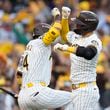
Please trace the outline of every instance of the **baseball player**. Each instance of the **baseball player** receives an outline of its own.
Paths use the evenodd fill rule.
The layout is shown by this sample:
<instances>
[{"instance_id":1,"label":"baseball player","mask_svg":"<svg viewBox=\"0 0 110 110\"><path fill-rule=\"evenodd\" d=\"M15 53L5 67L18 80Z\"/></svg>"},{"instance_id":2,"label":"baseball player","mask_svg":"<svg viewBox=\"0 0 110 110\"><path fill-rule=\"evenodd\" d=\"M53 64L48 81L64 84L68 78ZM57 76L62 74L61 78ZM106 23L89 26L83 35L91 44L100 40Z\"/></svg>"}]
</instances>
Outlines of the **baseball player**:
<instances>
[{"instance_id":1,"label":"baseball player","mask_svg":"<svg viewBox=\"0 0 110 110\"><path fill-rule=\"evenodd\" d=\"M75 18L73 18L71 19L73 23L73 30L69 32L68 19L69 15L68 11L70 11L71 10L67 7L63 7L62 10L62 15L64 14L66 17L66 19L62 18L62 38L64 41L68 41L71 45L70 46L65 44L64 45L60 44L59 43L54 46L54 49L57 50L65 51L70 53L71 65L71 74L72 86L73 100L74 110L97 110L95 107L98 102L99 98L99 92L98 88L96 84L96 66L98 57L102 48L102 46L101 42L98 37L98 35L94 32L96 29L99 21L97 15L94 13L90 11L81 11L79 15Z\"/></svg>"},{"instance_id":2,"label":"baseball player","mask_svg":"<svg viewBox=\"0 0 110 110\"><path fill-rule=\"evenodd\" d=\"M55 21L52 26L49 25L44 23L38 24L34 30L33 35L33 37L34 39L30 41L27 45L23 55L21 57L20 62L18 68L18 73L19 75L22 74L22 87L19 94L18 98L18 102L21 110L42 110L52 108L58 108L64 106L65 110L73 110L72 97L72 93L64 91L54 90L46 86L48 86L49 85L51 77L52 62L51 53L51 44L60 34L60 32L62 28L59 18L60 14L59 10L56 8L55 7L52 11L53 16L55 17Z\"/></svg>"}]
</instances>

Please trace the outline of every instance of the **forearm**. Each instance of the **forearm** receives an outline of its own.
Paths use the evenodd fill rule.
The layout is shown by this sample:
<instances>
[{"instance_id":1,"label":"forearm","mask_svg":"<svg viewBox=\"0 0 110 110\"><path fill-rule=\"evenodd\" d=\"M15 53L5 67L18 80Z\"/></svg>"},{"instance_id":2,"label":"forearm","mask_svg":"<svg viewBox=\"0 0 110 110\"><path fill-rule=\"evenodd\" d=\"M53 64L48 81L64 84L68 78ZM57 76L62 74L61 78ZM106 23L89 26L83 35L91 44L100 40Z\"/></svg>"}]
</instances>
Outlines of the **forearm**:
<instances>
[{"instance_id":1,"label":"forearm","mask_svg":"<svg viewBox=\"0 0 110 110\"><path fill-rule=\"evenodd\" d=\"M55 50L58 49L62 51L63 51L75 54L76 56L86 58L84 59L91 60L97 53L97 51L96 47L92 46L85 47L81 46L71 46L59 44L56 44L55 49L54 47Z\"/></svg>"},{"instance_id":2,"label":"forearm","mask_svg":"<svg viewBox=\"0 0 110 110\"><path fill-rule=\"evenodd\" d=\"M67 46L69 47L65 50L64 51L71 53L76 54L77 48L77 46Z\"/></svg>"},{"instance_id":3,"label":"forearm","mask_svg":"<svg viewBox=\"0 0 110 110\"><path fill-rule=\"evenodd\" d=\"M59 43L58 43L54 46L54 50L58 50L67 52L72 53L74 53L75 55L77 48L77 46L69 46L65 44L64 45Z\"/></svg>"},{"instance_id":4,"label":"forearm","mask_svg":"<svg viewBox=\"0 0 110 110\"><path fill-rule=\"evenodd\" d=\"M51 44L53 42L54 42L55 39L60 36L60 32L62 27L60 21L56 20L58 21L55 21L55 22L51 28L50 28L48 32L44 34L43 39L42 39L45 45L47 46Z\"/></svg>"},{"instance_id":5,"label":"forearm","mask_svg":"<svg viewBox=\"0 0 110 110\"><path fill-rule=\"evenodd\" d=\"M69 31L69 25L68 21L71 11L72 10L68 7L62 7L62 21L61 22L62 26L61 37L63 41L67 42L67 40L66 36Z\"/></svg>"},{"instance_id":6,"label":"forearm","mask_svg":"<svg viewBox=\"0 0 110 110\"><path fill-rule=\"evenodd\" d=\"M63 41L67 42L67 40L66 36L69 31L69 28L68 19L63 19L63 17L61 22L62 26L61 37Z\"/></svg>"},{"instance_id":7,"label":"forearm","mask_svg":"<svg viewBox=\"0 0 110 110\"><path fill-rule=\"evenodd\" d=\"M54 18L54 23L53 24L47 33L45 33L42 40L45 45L48 46L49 45L53 42L54 42L56 38L60 36L60 32L62 28L60 21L60 13L59 9L55 7L56 8L53 8L52 12L51 10L52 15Z\"/></svg>"}]
</instances>

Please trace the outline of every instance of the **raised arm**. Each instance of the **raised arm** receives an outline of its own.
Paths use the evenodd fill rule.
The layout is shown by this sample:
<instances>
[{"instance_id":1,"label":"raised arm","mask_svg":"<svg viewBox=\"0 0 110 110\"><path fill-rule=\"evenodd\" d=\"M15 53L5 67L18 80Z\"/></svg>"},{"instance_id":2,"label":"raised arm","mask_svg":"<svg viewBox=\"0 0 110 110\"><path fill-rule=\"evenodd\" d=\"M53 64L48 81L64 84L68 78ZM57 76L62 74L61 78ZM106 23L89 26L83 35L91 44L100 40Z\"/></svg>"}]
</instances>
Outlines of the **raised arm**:
<instances>
[{"instance_id":1,"label":"raised arm","mask_svg":"<svg viewBox=\"0 0 110 110\"><path fill-rule=\"evenodd\" d=\"M67 40L66 36L69 31L69 26L68 19L70 15L71 11L71 9L67 7L62 7L62 17L61 24L62 26L61 37L64 42L67 42Z\"/></svg>"},{"instance_id":2,"label":"raised arm","mask_svg":"<svg viewBox=\"0 0 110 110\"><path fill-rule=\"evenodd\" d=\"M60 12L58 8L54 8L52 11L52 15L54 16L54 23L53 24L47 33L44 34L43 39L42 39L45 45L47 46L51 44L53 42L54 42L55 39L60 36L60 32L62 28L60 18Z\"/></svg>"}]
</instances>

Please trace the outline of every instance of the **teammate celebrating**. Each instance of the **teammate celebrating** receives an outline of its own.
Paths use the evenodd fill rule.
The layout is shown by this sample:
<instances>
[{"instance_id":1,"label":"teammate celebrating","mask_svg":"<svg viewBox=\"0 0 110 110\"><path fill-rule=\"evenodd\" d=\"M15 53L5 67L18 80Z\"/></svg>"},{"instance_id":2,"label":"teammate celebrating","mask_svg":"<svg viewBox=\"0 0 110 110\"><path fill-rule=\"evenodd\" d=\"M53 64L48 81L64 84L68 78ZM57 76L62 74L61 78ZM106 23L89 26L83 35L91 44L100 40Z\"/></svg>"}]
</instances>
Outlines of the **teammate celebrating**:
<instances>
[{"instance_id":1,"label":"teammate celebrating","mask_svg":"<svg viewBox=\"0 0 110 110\"><path fill-rule=\"evenodd\" d=\"M55 17L55 21L52 26L49 25L44 23L38 24L34 30L33 35L34 40L31 40L26 47L26 49L20 60L20 62L18 67L18 71L19 75L21 72L22 76L22 87L19 94L18 99L19 105L21 110L42 110L50 108L58 108L64 106L65 106L65 110L73 110L72 100L72 94L69 92L64 91L54 90L48 87L46 86L48 86L50 82L52 65L51 52L51 44L60 34L60 32L62 28L59 18L60 14L59 10L56 8L55 7L52 11L53 16Z\"/></svg>"},{"instance_id":2,"label":"teammate celebrating","mask_svg":"<svg viewBox=\"0 0 110 110\"><path fill-rule=\"evenodd\" d=\"M96 29L99 21L97 15L94 13L90 11L81 11L79 15L75 18L72 18L73 25L73 31L67 32L69 31L68 20L69 14L67 12L71 10L67 7L63 7L62 10L62 16L65 16L63 17L62 18L62 39L65 41L67 41L72 44L69 46L65 44L64 45L60 44L59 43L54 46L54 49L57 50L65 51L70 53L71 65L71 76L72 84L73 100L74 110L96 110L96 104L98 103L99 97L99 93L98 88L96 84L96 66L98 57L102 47L101 41L99 39L96 33L94 32Z\"/></svg>"}]
</instances>

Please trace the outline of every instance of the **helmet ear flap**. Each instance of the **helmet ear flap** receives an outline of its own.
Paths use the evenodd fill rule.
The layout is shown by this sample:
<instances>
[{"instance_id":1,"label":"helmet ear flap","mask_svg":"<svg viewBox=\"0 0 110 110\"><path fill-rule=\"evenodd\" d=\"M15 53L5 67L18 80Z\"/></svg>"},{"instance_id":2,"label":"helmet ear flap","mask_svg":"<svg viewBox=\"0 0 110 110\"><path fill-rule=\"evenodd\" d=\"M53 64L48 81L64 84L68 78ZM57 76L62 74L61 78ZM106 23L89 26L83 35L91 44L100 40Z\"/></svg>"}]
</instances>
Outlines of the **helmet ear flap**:
<instances>
[{"instance_id":1,"label":"helmet ear flap","mask_svg":"<svg viewBox=\"0 0 110 110\"><path fill-rule=\"evenodd\" d=\"M36 34L36 32L37 28L34 28L32 34L33 39L35 39L39 37L41 35ZM39 31L39 30L38 29L38 31Z\"/></svg>"}]
</instances>

